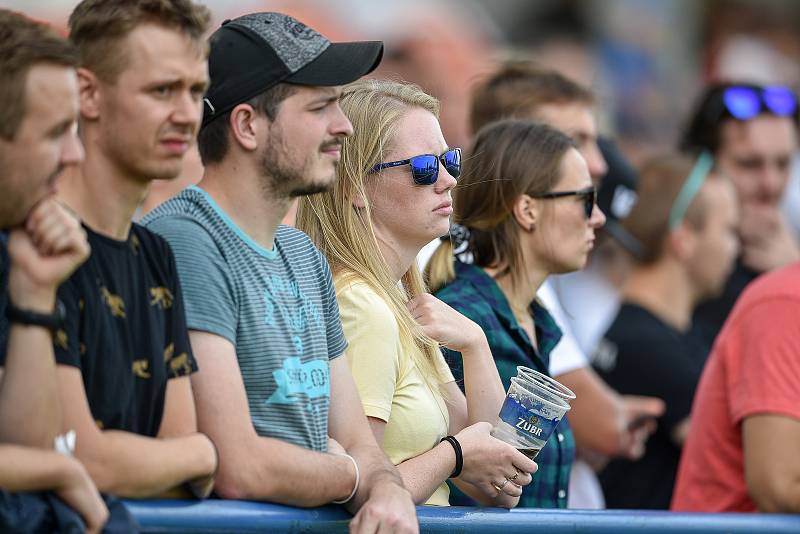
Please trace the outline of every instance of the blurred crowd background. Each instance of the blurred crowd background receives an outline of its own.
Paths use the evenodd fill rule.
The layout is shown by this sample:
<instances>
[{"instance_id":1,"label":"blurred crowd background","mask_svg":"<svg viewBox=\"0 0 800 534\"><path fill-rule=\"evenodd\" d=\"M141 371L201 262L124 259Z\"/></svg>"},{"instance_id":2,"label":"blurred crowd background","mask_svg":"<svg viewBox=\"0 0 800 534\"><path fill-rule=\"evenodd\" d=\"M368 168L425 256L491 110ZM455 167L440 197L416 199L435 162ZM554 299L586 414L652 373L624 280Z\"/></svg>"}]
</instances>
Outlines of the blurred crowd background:
<instances>
[{"instance_id":1,"label":"blurred crowd background","mask_svg":"<svg viewBox=\"0 0 800 534\"><path fill-rule=\"evenodd\" d=\"M310 24L333 40L378 39L386 42L386 57L374 76L391 77L417 83L442 101L442 128L450 146L468 146L467 101L472 82L491 70L497 59L528 58L560 71L593 90L599 97L598 115L601 133L615 138L634 165L653 153L673 148L700 88L707 82L728 79L800 87L800 2L787 0L317 0L206 0L216 19L213 28L226 19L257 10L279 10ZM74 0L0 0L0 6L21 10L64 29ZM186 166L187 181L199 177L199 158ZM800 198L800 186L786 189ZM800 220L790 220L799 229Z\"/></svg>"},{"instance_id":2,"label":"blurred crowd background","mask_svg":"<svg viewBox=\"0 0 800 534\"><path fill-rule=\"evenodd\" d=\"M280 10L303 20L334 40L379 39L386 42L386 57L376 76L392 76L417 83L442 100L444 134L452 146L467 145L466 99L472 80L489 71L495 59L528 58L552 67L592 88L601 97L600 116L603 133L618 138L634 162L656 150L672 147L700 87L710 80L743 78L766 84L785 84L797 88L800 76L800 2L789 0L299 0L272 1L242 0L206 0L216 19L214 28L224 19L259 10ZM0 0L0 5L20 10L64 28L74 0Z\"/></svg>"}]
</instances>

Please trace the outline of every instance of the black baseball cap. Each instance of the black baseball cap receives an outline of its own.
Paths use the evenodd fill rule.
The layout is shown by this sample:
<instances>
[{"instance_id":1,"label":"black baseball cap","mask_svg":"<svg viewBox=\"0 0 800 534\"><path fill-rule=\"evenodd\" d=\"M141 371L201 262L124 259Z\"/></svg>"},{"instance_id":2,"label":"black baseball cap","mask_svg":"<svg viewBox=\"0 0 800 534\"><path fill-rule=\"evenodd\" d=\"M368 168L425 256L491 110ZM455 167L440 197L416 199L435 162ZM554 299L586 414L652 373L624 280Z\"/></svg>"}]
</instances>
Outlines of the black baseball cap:
<instances>
[{"instance_id":1,"label":"black baseball cap","mask_svg":"<svg viewBox=\"0 0 800 534\"><path fill-rule=\"evenodd\" d=\"M642 254L642 247L638 240L622 226L621 221L627 217L637 199L636 191L638 180L638 173L628 161L613 141L607 138L599 138L598 145L608 167L608 172L602 179L598 193L598 205L605 215L607 219L603 229L630 253L637 258Z\"/></svg>"},{"instance_id":2,"label":"black baseball cap","mask_svg":"<svg viewBox=\"0 0 800 534\"><path fill-rule=\"evenodd\" d=\"M204 99L203 126L280 82L317 86L334 86L350 83L374 70L382 60L384 43L377 41L332 43L313 29L288 15L272 12L262 12L245 15L225 22L210 36L209 68L210 86Z\"/></svg>"}]
</instances>

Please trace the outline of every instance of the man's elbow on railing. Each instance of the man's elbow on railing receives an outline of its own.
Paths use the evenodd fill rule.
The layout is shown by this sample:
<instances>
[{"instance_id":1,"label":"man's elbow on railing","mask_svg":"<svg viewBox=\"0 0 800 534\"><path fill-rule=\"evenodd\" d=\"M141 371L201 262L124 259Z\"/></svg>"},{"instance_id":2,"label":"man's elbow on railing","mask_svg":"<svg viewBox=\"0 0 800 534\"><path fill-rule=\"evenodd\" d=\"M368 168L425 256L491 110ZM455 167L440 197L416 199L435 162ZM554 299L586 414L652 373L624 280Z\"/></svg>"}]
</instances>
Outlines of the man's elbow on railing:
<instances>
[{"instance_id":1,"label":"man's elbow on railing","mask_svg":"<svg viewBox=\"0 0 800 534\"><path fill-rule=\"evenodd\" d=\"M775 476L771 478L756 481L748 480L748 490L753 501L761 512L770 513L800 513L800 478L786 474L782 476Z\"/></svg>"}]
</instances>

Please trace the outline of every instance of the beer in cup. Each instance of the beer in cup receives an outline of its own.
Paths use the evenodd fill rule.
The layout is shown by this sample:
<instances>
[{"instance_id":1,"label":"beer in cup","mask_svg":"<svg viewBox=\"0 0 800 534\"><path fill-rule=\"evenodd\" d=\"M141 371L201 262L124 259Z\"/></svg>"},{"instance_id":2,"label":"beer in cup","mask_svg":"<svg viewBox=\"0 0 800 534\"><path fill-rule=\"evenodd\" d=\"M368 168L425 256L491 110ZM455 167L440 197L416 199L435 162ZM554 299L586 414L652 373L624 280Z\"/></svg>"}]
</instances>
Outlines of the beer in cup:
<instances>
[{"instance_id":1,"label":"beer in cup","mask_svg":"<svg viewBox=\"0 0 800 534\"><path fill-rule=\"evenodd\" d=\"M532 460L536 457L570 407L564 396L570 390L560 391L550 382L532 378L528 372L520 372L517 377L513 377L496 425L491 432L493 436L513 446Z\"/></svg>"}]
</instances>

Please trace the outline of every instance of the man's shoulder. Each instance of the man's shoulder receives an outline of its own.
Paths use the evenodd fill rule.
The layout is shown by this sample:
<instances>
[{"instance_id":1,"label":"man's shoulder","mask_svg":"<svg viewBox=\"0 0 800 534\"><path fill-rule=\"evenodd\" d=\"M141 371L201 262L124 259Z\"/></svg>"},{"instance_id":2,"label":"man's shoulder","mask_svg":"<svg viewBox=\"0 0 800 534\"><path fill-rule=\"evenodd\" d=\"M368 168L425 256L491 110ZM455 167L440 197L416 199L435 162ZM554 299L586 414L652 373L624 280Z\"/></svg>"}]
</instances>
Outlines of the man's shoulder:
<instances>
[{"instance_id":1,"label":"man's shoulder","mask_svg":"<svg viewBox=\"0 0 800 534\"><path fill-rule=\"evenodd\" d=\"M760 338L784 341L793 341L793 337L782 335L787 328L795 328L800 320L800 261L777 270L761 275L748 286L737 301L715 341L713 352L724 346L727 352L739 354L739 350L727 350L741 346L743 339L756 339Z\"/></svg>"},{"instance_id":2,"label":"man's shoulder","mask_svg":"<svg viewBox=\"0 0 800 534\"><path fill-rule=\"evenodd\" d=\"M135 254L142 253L156 257L162 257L164 254L171 255L171 249L166 239L139 223L132 223L132 225L129 239L132 250Z\"/></svg>"},{"instance_id":3,"label":"man's shoulder","mask_svg":"<svg viewBox=\"0 0 800 534\"><path fill-rule=\"evenodd\" d=\"M275 236L275 242L281 246L286 251L291 253L298 252L306 252L311 251L315 253L320 253L307 234L296 228L288 225L280 224L277 229Z\"/></svg>"},{"instance_id":4,"label":"man's shoulder","mask_svg":"<svg viewBox=\"0 0 800 534\"><path fill-rule=\"evenodd\" d=\"M201 192L195 188L187 188L155 208L142 218L141 223L148 231L162 237L174 246L176 243L207 244L206 241L220 241L220 228L224 228L224 223L220 221L218 217Z\"/></svg>"},{"instance_id":5,"label":"man's shoulder","mask_svg":"<svg viewBox=\"0 0 800 534\"><path fill-rule=\"evenodd\" d=\"M293 227L285 225L279 225L276 231L274 243L275 249L279 249L281 254L285 260L297 266L320 268L324 270L329 270L328 263L325 257L307 235L303 232Z\"/></svg>"},{"instance_id":6,"label":"man's shoulder","mask_svg":"<svg viewBox=\"0 0 800 534\"><path fill-rule=\"evenodd\" d=\"M765 300L776 299L796 300L800 303L800 262L795 262L784 267L764 274L755 279L743 292L737 307L746 307L755 305Z\"/></svg>"},{"instance_id":7,"label":"man's shoulder","mask_svg":"<svg viewBox=\"0 0 800 534\"><path fill-rule=\"evenodd\" d=\"M650 311L636 304L628 302L623 302L606 332L605 337L614 341L643 341L654 338L668 337L673 330L660 319Z\"/></svg>"},{"instance_id":8,"label":"man's shoulder","mask_svg":"<svg viewBox=\"0 0 800 534\"><path fill-rule=\"evenodd\" d=\"M618 313L603 337L604 343L611 343L616 346L621 357L634 359L638 361L657 360L663 357L672 358L675 353L684 353L687 349L685 335L668 325L650 311L638 305L630 303L623 303Z\"/></svg>"},{"instance_id":9,"label":"man's shoulder","mask_svg":"<svg viewBox=\"0 0 800 534\"><path fill-rule=\"evenodd\" d=\"M209 226L214 220L214 210L209 204L205 194L199 188L191 187L185 189L147 213L140 221L141 225L160 234L162 229L168 227L177 221L191 222L204 227Z\"/></svg>"}]
</instances>

